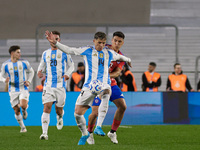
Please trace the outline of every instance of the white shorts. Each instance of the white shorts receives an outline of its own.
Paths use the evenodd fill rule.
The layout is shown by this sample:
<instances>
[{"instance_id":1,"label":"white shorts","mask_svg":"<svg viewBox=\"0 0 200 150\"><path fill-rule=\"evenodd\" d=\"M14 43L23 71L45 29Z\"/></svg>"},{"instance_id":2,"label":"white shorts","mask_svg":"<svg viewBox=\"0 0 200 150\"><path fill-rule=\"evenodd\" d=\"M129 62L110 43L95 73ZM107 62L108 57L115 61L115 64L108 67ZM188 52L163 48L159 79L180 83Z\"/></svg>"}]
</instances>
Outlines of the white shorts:
<instances>
[{"instance_id":1,"label":"white shorts","mask_svg":"<svg viewBox=\"0 0 200 150\"><path fill-rule=\"evenodd\" d=\"M77 99L76 104L77 105L83 105L92 106L94 98L98 95L96 95L92 94L90 90L88 89L90 88L84 87L81 91L81 92ZM110 89L111 92L111 88L110 85L106 84L105 84L103 88L105 90L106 89Z\"/></svg>"},{"instance_id":2,"label":"white shorts","mask_svg":"<svg viewBox=\"0 0 200 150\"><path fill-rule=\"evenodd\" d=\"M20 103L20 100L23 100L21 99L29 101L29 95L30 95L28 90L24 90L20 92L9 92L11 106L14 107Z\"/></svg>"},{"instance_id":3,"label":"white shorts","mask_svg":"<svg viewBox=\"0 0 200 150\"><path fill-rule=\"evenodd\" d=\"M65 103L66 96L66 92L65 88L61 87L63 88L55 88L45 87L43 90L42 99L42 103L44 104L50 102L56 102L56 106L59 107L64 107Z\"/></svg>"}]
</instances>

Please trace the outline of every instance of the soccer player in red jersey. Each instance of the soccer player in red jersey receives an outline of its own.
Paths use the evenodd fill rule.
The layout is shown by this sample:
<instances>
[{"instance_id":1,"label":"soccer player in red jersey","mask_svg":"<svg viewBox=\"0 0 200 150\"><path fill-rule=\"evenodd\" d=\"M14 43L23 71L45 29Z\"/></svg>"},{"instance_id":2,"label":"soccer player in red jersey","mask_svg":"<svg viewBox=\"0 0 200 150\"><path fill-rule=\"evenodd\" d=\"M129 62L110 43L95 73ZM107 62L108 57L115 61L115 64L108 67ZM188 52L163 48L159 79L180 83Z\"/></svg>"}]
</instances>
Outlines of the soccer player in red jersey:
<instances>
[{"instance_id":1,"label":"soccer player in red jersey","mask_svg":"<svg viewBox=\"0 0 200 150\"><path fill-rule=\"evenodd\" d=\"M114 103L117 107L113 121L111 129L108 133L107 135L111 140L113 143L117 144L118 142L116 132L123 118L125 110L126 110L126 103L124 99L124 97L120 89L117 85L115 78L119 76L122 70L122 68L124 64L124 62L116 61L112 61L109 69L111 81L111 84L112 94L110 98L110 101ZM100 97L96 97L93 102L92 108L92 112L89 116L88 127L88 131L91 133L89 138L87 140L88 144L94 144L93 129L95 125L96 119L98 117L96 128L95 127L94 133L98 135L105 136L105 134L102 129L101 127L107 112L108 108L101 108L101 104L100 106L101 101ZM112 45L107 45L107 47L122 55L123 55L119 50L122 46L124 44L124 40L125 36L122 32L118 31L114 33L113 32Z\"/></svg>"}]
</instances>

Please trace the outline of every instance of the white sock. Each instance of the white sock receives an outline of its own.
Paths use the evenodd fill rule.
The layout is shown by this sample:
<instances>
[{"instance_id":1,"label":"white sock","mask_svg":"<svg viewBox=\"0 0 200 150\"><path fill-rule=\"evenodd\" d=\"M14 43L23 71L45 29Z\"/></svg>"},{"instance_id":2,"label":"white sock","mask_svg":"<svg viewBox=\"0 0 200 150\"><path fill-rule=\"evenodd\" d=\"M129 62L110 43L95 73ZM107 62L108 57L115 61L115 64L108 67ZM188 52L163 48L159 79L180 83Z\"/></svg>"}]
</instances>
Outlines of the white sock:
<instances>
[{"instance_id":1,"label":"white sock","mask_svg":"<svg viewBox=\"0 0 200 150\"><path fill-rule=\"evenodd\" d=\"M83 115L79 115L75 113L74 112L75 119L78 127L82 133L83 136L88 134L86 126L86 121Z\"/></svg>"},{"instance_id":2,"label":"white sock","mask_svg":"<svg viewBox=\"0 0 200 150\"><path fill-rule=\"evenodd\" d=\"M43 112L41 119L42 123L42 129L44 134L47 134L48 130L48 128L50 120L50 114L48 113Z\"/></svg>"},{"instance_id":3,"label":"white sock","mask_svg":"<svg viewBox=\"0 0 200 150\"><path fill-rule=\"evenodd\" d=\"M22 115L21 114L17 115L15 113L15 117L21 128L24 128L25 126L23 122Z\"/></svg>"},{"instance_id":4,"label":"white sock","mask_svg":"<svg viewBox=\"0 0 200 150\"><path fill-rule=\"evenodd\" d=\"M102 95L101 100L102 100L98 110L98 113L97 126L100 126L101 128L102 125L108 110L108 104L110 97L110 95L108 94L104 94L106 95Z\"/></svg>"}]
</instances>

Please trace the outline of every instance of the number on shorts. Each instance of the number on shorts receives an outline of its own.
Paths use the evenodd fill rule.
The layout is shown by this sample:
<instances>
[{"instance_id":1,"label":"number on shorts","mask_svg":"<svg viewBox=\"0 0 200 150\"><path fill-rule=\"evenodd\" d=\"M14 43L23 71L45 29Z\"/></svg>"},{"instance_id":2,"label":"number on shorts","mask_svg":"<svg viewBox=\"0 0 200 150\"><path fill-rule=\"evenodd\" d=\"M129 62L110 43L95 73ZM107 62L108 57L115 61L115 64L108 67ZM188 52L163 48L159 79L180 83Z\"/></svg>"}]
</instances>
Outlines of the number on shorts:
<instances>
[{"instance_id":1,"label":"number on shorts","mask_svg":"<svg viewBox=\"0 0 200 150\"><path fill-rule=\"evenodd\" d=\"M85 91L81 91L81 96L83 96L84 92Z\"/></svg>"},{"instance_id":2,"label":"number on shorts","mask_svg":"<svg viewBox=\"0 0 200 150\"><path fill-rule=\"evenodd\" d=\"M43 97L46 93L46 90L43 91Z\"/></svg>"}]
</instances>

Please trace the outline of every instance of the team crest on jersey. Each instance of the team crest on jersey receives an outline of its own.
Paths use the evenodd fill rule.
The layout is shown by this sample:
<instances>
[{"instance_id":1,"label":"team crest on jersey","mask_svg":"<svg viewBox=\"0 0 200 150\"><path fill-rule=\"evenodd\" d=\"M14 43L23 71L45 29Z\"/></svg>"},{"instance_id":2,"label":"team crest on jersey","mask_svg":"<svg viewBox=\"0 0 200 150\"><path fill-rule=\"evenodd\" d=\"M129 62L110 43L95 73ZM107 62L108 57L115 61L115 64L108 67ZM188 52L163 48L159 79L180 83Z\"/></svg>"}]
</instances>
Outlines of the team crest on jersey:
<instances>
[{"instance_id":1,"label":"team crest on jersey","mask_svg":"<svg viewBox=\"0 0 200 150\"><path fill-rule=\"evenodd\" d=\"M54 59L55 58L55 54L52 54L52 58Z\"/></svg>"},{"instance_id":2,"label":"team crest on jersey","mask_svg":"<svg viewBox=\"0 0 200 150\"><path fill-rule=\"evenodd\" d=\"M17 67L15 65L14 70L17 70Z\"/></svg>"},{"instance_id":3,"label":"team crest on jersey","mask_svg":"<svg viewBox=\"0 0 200 150\"><path fill-rule=\"evenodd\" d=\"M103 58L103 53L100 53L100 58Z\"/></svg>"},{"instance_id":4,"label":"team crest on jersey","mask_svg":"<svg viewBox=\"0 0 200 150\"><path fill-rule=\"evenodd\" d=\"M59 58L61 58L61 55L56 56Z\"/></svg>"}]
</instances>

